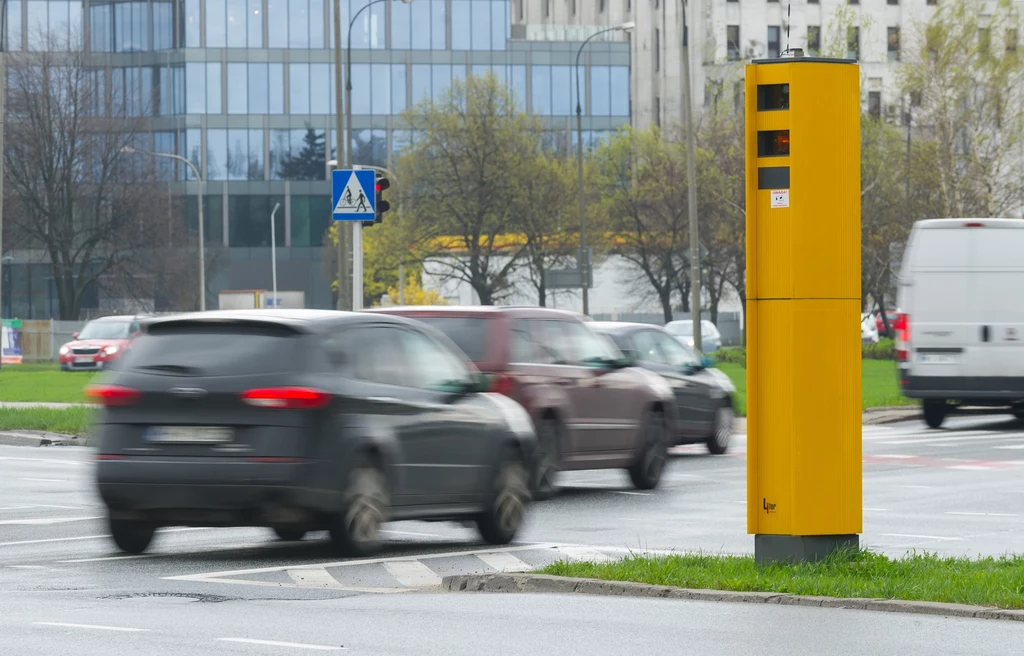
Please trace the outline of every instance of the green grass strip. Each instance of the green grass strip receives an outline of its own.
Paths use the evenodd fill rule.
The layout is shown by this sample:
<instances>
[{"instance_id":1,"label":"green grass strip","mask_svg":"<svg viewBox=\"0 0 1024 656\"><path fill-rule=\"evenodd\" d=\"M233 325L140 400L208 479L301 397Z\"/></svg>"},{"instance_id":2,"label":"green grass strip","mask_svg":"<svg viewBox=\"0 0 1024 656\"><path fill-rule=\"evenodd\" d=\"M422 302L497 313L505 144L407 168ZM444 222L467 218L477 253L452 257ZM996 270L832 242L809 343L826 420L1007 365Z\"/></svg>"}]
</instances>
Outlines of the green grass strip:
<instances>
[{"instance_id":1,"label":"green grass strip","mask_svg":"<svg viewBox=\"0 0 1024 656\"><path fill-rule=\"evenodd\" d=\"M847 598L869 598L956 603L1014 609L1024 608L1024 556L1014 555L973 559L941 557L933 554L915 553L896 559L865 551L847 551L816 563L756 565L752 556L720 556L697 553L654 557L631 556L619 562L599 563L557 561L539 572L557 576L634 582L694 589L780 593Z\"/></svg>"},{"instance_id":2,"label":"green grass strip","mask_svg":"<svg viewBox=\"0 0 1024 656\"><path fill-rule=\"evenodd\" d=\"M95 412L95 408L83 406L57 409L41 407L25 408L18 408L0 407L0 431L41 431L80 436L88 433Z\"/></svg>"}]
</instances>

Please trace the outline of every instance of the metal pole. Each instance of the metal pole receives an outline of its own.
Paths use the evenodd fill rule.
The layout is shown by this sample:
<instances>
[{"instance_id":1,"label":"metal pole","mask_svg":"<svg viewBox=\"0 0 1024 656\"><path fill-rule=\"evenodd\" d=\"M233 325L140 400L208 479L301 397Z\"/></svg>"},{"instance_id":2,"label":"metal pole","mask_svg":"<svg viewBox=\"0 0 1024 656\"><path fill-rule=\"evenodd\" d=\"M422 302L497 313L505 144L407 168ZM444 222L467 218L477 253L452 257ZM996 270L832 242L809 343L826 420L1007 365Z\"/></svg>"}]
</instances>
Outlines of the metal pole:
<instances>
[{"instance_id":1,"label":"metal pole","mask_svg":"<svg viewBox=\"0 0 1024 656\"><path fill-rule=\"evenodd\" d=\"M5 66L6 34L0 36L0 332L2 332L3 300L3 219L4 179L5 173L4 164L4 128L6 108L5 88L7 79ZM3 13L4 19L0 24L6 33L6 13L7 5L6 0L0 8Z\"/></svg>"},{"instance_id":2,"label":"metal pole","mask_svg":"<svg viewBox=\"0 0 1024 656\"><path fill-rule=\"evenodd\" d=\"M335 73L335 98L337 142L336 146L337 156L337 161L345 161L345 137L343 129L342 113L343 109L342 98L342 70L340 0L333 0L333 9L334 13L333 22ZM344 275L346 264L343 229L340 223L336 225L338 232L337 255L338 292L337 301L337 310L345 310L344 293ZM327 177L330 181L330 173Z\"/></svg>"},{"instance_id":3,"label":"metal pole","mask_svg":"<svg viewBox=\"0 0 1024 656\"><path fill-rule=\"evenodd\" d=\"M693 111L694 104L692 95L688 35L688 27L686 14L687 6L686 0L682 0L683 46L683 67L684 97L687 135L687 159L688 209L690 252L691 302L691 313L693 324L694 346L698 351L702 350L701 315L700 249L694 156L695 150L695 141Z\"/></svg>"},{"instance_id":4,"label":"metal pole","mask_svg":"<svg viewBox=\"0 0 1024 656\"><path fill-rule=\"evenodd\" d=\"M280 203L276 203L271 215L271 234L272 268L272 286L273 292L274 306L276 309L279 305L277 290L276 255L276 224L275 215L280 206Z\"/></svg>"},{"instance_id":5,"label":"metal pole","mask_svg":"<svg viewBox=\"0 0 1024 656\"><path fill-rule=\"evenodd\" d=\"M352 169L353 157L352 108L351 53L352 29L358 16L375 1L365 5L355 13L350 21L347 34L345 66L346 70L345 83L346 159L346 169ZM352 297L351 310L362 309L362 222L352 222ZM339 225L339 231L343 226Z\"/></svg>"}]
</instances>

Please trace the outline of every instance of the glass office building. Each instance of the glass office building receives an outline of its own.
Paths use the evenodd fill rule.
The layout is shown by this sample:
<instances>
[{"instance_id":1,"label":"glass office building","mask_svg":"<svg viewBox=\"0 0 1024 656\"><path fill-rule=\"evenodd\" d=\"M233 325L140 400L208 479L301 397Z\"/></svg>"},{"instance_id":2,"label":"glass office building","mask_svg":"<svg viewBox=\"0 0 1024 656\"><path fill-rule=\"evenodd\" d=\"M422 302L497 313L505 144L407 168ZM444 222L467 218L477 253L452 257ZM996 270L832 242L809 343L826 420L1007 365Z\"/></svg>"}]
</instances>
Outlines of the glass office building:
<instances>
[{"instance_id":1,"label":"glass office building","mask_svg":"<svg viewBox=\"0 0 1024 656\"><path fill-rule=\"evenodd\" d=\"M276 224L279 290L305 290L308 307L329 307L333 301L321 260L323 234L330 222L330 189L324 172L339 139L334 125L333 0L181 0L177 1L45 0L8 0L8 50L84 49L96 65L95 83L131 114L145 117L149 128L138 148L184 155L202 170L206 243L226 245L226 263L212 274L214 290L270 287L270 213L280 203ZM579 42L512 39L511 0L415 0L411 3L377 2L361 13L352 30L352 143L354 163L384 166L417 137L402 125L401 112L422 99L441 97L454 79L492 71L513 90L524 108L547 121L553 145L575 136L575 87L573 67ZM629 43L593 40L581 59L585 139L592 142L630 121ZM19 263L17 257L7 263L3 316L42 318L55 314L56 298L48 289L48 265ZM196 225L198 187L187 167L159 159L160 173L186 197L191 222ZM345 45L349 18L370 0L341 0L342 40Z\"/></svg>"}]
</instances>

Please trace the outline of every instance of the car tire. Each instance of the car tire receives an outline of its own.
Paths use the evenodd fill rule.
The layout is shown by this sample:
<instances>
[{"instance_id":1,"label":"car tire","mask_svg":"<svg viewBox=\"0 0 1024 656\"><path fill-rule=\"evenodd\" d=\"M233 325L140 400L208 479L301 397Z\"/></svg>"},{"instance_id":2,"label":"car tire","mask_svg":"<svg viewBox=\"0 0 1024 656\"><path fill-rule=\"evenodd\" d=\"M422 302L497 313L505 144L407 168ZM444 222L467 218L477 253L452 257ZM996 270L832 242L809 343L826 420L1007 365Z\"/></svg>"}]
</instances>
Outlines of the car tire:
<instances>
[{"instance_id":1,"label":"car tire","mask_svg":"<svg viewBox=\"0 0 1024 656\"><path fill-rule=\"evenodd\" d=\"M275 527L273 530L275 534L280 540L290 542L297 542L302 540L308 532L302 529L292 529Z\"/></svg>"},{"instance_id":2,"label":"car tire","mask_svg":"<svg viewBox=\"0 0 1024 656\"><path fill-rule=\"evenodd\" d=\"M144 553L150 544L155 534L156 529L154 525L142 521L115 519L111 518L108 523L114 543L120 550L130 554L136 555Z\"/></svg>"},{"instance_id":3,"label":"car tire","mask_svg":"<svg viewBox=\"0 0 1024 656\"><path fill-rule=\"evenodd\" d=\"M712 429L712 433L707 442L707 447L709 452L714 455L722 455L726 453L731 445L734 416L734 412L731 405L723 405L716 409Z\"/></svg>"},{"instance_id":4,"label":"car tire","mask_svg":"<svg viewBox=\"0 0 1024 656\"><path fill-rule=\"evenodd\" d=\"M643 444L637 461L628 471L632 482L637 489L644 490L654 489L658 486L666 464L668 447L666 426L664 417L662 413L656 411L648 413L644 420Z\"/></svg>"},{"instance_id":5,"label":"car tire","mask_svg":"<svg viewBox=\"0 0 1024 656\"><path fill-rule=\"evenodd\" d=\"M344 494L343 509L332 517L329 527L329 532L333 548L340 555L350 557L370 555L379 549L381 526L386 519L388 506L388 496L386 480L382 470L368 460L352 469Z\"/></svg>"},{"instance_id":6,"label":"car tire","mask_svg":"<svg viewBox=\"0 0 1024 656\"><path fill-rule=\"evenodd\" d=\"M559 470L560 456L560 441L561 429L558 421L552 417L548 417L539 421L537 425L537 450L534 457L534 463L531 473L530 489L535 500L545 500L553 498L557 493L557 478Z\"/></svg>"},{"instance_id":7,"label":"car tire","mask_svg":"<svg viewBox=\"0 0 1024 656\"><path fill-rule=\"evenodd\" d=\"M494 545L502 545L510 543L514 538L524 520L527 506L530 500L530 494L527 470L522 458L510 451L502 458L494 484L494 489L489 496L486 509L478 516L476 523L481 537L488 543Z\"/></svg>"},{"instance_id":8,"label":"car tire","mask_svg":"<svg viewBox=\"0 0 1024 656\"><path fill-rule=\"evenodd\" d=\"M950 410L949 405L946 400L925 399L922 403L922 408L925 421L928 426L933 429L939 429L942 425Z\"/></svg>"}]
</instances>

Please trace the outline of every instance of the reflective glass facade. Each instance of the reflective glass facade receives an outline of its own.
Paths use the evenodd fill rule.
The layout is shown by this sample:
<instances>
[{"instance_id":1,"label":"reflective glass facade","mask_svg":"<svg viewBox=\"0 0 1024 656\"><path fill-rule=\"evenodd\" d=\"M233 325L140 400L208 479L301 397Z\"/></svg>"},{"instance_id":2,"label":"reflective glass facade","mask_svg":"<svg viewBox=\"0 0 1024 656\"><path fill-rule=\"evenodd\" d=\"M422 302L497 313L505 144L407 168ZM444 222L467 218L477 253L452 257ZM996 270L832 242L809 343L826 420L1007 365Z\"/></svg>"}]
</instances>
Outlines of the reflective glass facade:
<instances>
[{"instance_id":1,"label":"reflective glass facade","mask_svg":"<svg viewBox=\"0 0 1024 656\"><path fill-rule=\"evenodd\" d=\"M151 117L152 133L142 148L181 154L197 164L207 182L204 187L207 238L233 248L254 249L269 247L269 212L278 201L277 244L310 253L293 252L295 258L318 259L324 229L329 223L329 186L325 179L326 160L334 155L338 141L334 120L333 0L8 0L7 37L9 51L80 50L96 55L95 84L108 90L103 106L89 108L95 115ZM351 16L362 10L351 29L353 99L351 142L356 163L384 166L417 136L403 126L400 114L419 100L441 98L454 79L493 72L512 89L524 109L544 118L551 130L549 144L564 147L575 143L576 88L573 65L578 43L510 40L512 0L415 0L411 3L340 0L343 45ZM630 121L629 44L594 41L587 46L580 65L585 138L589 144ZM157 168L167 180L188 181L193 177L186 167L161 159ZM182 184L196 219L195 184Z\"/></svg>"}]
</instances>

